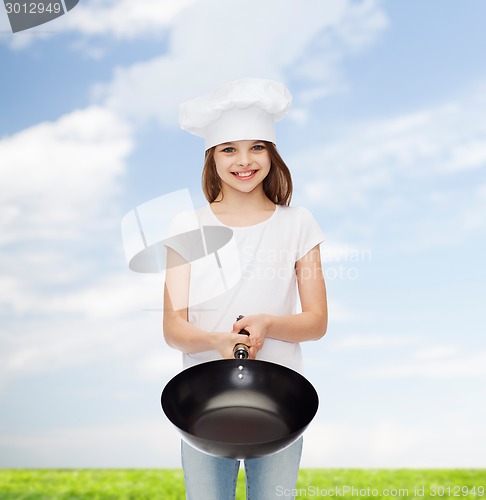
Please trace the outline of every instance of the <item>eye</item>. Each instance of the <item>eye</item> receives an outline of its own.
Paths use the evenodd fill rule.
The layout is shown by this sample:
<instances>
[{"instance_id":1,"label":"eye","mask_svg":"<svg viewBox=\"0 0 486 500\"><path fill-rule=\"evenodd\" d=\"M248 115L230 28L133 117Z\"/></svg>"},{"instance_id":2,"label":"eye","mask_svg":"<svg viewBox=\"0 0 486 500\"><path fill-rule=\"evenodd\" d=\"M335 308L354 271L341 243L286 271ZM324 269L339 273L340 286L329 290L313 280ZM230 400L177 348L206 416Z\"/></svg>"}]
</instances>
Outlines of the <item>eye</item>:
<instances>
[{"instance_id":1,"label":"eye","mask_svg":"<svg viewBox=\"0 0 486 500\"><path fill-rule=\"evenodd\" d=\"M231 153L235 152L235 148L231 147L227 147L221 150L221 151L225 153Z\"/></svg>"},{"instance_id":2,"label":"eye","mask_svg":"<svg viewBox=\"0 0 486 500\"><path fill-rule=\"evenodd\" d=\"M257 144L252 147L252 150L257 151L261 151L265 149L265 146L262 144Z\"/></svg>"}]
</instances>

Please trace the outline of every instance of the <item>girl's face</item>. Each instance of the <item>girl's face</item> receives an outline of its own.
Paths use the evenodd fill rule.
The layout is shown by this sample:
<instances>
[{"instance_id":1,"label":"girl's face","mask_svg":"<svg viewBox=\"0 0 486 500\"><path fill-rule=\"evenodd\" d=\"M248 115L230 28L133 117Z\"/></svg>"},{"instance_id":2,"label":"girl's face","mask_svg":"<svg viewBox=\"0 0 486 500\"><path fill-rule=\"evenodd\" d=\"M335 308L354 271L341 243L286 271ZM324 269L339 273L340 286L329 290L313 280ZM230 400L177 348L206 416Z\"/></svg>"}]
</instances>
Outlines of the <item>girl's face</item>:
<instances>
[{"instance_id":1,"label":"girl's face","mask_svg":"<svg viewBox=\"0 0 486 500\"><path fill-rule=\"evenodd\" d=\"M214 161L216 166L216 170L222 182L222 190L225 191L231 189L241 192L249 193L259 186L263 189L261 184L270 171L271 161L269 154L264 142L251 140L240 140L221 144L215 147L214 154Z\"/></svg>"}]
</instances>

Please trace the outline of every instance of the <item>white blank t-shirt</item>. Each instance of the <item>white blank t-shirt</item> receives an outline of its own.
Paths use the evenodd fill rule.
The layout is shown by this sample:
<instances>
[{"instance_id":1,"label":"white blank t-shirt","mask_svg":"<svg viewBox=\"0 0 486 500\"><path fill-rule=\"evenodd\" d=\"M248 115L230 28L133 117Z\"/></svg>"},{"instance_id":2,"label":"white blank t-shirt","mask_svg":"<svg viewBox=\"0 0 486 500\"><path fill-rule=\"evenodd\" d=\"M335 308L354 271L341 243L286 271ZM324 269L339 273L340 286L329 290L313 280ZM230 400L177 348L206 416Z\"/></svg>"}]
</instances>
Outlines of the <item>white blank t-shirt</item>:
<instances>
[{"instance_id":1,"label":"white blank t-shirt","mask_svg":"<svg viewBox=\"0 0 486 500\"><path fill-rule=\"evenodd\" d=\"M239 315L247 316L256 314L285 315L297 313L298 296L295 263L323 240L323 234L317 222L306 208L276 205L276 209L270 218L256 225L241 227L231 227L239 258L240 267L238 280L231 288L206 301L188 305L188 319L190 323L205 331L231 332L233 323ZM257 354L257 359L278 363L300 372L303 370L300 344L266 338L262 348ZM193 354L183 353L183 364L185 368L204 362L221 359L219 352L212 350ZM200 226L224 226L212 211L208 204L196 210L197 218ZM204 272L195 272L191 271L190 290L207 287L214 277L214 270L208 270L206 277ZM191 251L180 247L174 249L182 255L190 255Z\"/></svg>"}]
</instances>

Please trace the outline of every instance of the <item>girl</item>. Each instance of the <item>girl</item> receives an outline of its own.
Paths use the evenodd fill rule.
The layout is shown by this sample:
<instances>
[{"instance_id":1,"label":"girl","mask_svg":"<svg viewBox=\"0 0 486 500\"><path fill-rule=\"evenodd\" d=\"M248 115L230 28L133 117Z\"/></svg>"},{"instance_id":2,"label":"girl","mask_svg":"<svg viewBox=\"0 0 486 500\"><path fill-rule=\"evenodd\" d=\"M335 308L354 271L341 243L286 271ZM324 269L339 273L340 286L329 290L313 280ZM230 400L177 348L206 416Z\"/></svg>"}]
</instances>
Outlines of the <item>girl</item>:
<instances>
[{"instance_id":1,"label":"girl","mask_svg":"<svg viewBox=\"0 0 486 500\"><path fill-rule=\"evenodd\" d=\"M324 239L317 223L308 210L289 206L292 193L291 173L275 148L275 122L286 114L292 98L283 84L266 80L248 78L232 82L213 93L184 103L181 107L180 123L182 128L205 138L206 157L202 176L203 191L209 203L195 212L200 225L222 226L231 230L237 246L241 275L236 285L222 293L198 304L191 304L189 300L192 287L207 287L207 280L201 272L191 274L190 249L180 246L168 248L166 282L164 292L164 336L167 343L182 352L184 367L216 359L233 358L233 347L243 339L237 332L245 328L250 334L246 338L251 358L278 363L302 372L301 342L320 339L327 330L327 300L320 259L319 245ZM207 455L182 442L182 462L188 499L234 500L239 461ZM251 500L289 497L296 484L302 448L302 438L288 448L268 456L245 460L247 498ZM297 313L297 298L300 299L301 312ZM236 317L241 314L245 317L235 322Z\"/></svg>"}]
</instances>

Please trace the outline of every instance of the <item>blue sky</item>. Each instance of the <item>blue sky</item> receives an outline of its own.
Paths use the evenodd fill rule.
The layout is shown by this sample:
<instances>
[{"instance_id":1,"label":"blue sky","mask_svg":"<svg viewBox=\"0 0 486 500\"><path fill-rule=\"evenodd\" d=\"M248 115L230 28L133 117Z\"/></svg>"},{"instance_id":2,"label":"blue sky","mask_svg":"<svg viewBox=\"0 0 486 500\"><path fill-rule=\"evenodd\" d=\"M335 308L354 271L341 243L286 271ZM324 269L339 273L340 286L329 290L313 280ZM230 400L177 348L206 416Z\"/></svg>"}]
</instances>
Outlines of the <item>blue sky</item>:
<instances>
[{"instance_id":1,"label":"blue sky","mask_svg":"<svg viewBox=\"0 0 486 500\"><path fill-rule=\"evenodd\" d=\"M292 111L278 126L278 147L291 168L295 186L293 204L307 206L315 215L327 236L322 252L330 306L330 327L323 341L304 345L306 373L320 393L321 409L307 433L302 466L325 467L485 467L486 355L482 309L486 277L483 262L486 220L486 69L483 52L486 5L481 1L456 2L305 0L299 2L190 0L86 1L55 21L24 33L11 34L4 9L0 8L1 115L0 119L0 467L179 467L178 435L163 416L158 399L164 384L181 369L180 354L164 345L161 334L161 276L131 273L126 264L120 232L121 217L136 206L164 194L187 187L196 206L204 202L199 185L203 151L201 140L177 129L178 103L240 76L255 76L285 81L294 96Z\"/></svg>"}]
</instances>

